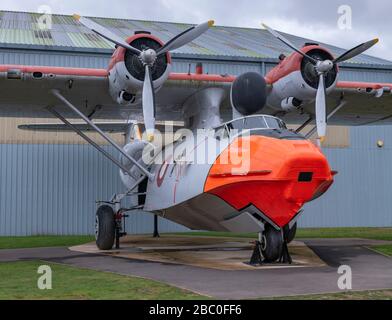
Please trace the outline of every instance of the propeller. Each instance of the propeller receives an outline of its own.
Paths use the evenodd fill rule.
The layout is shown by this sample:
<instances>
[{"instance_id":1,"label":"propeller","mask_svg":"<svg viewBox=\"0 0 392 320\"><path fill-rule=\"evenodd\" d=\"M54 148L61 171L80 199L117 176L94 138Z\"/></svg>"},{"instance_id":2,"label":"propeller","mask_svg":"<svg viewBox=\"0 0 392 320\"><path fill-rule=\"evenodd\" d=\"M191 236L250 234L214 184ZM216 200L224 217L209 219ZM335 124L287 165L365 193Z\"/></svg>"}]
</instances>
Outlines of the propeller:
<instances>
[{"instance_id":1,"label":"propeller","mask_svg":"<svg viewBox=\"0 0 392 320\"><path fill-rule=\"evenodd\" d=\"M190 28L179 34L166 43L163 47L156 51L149 48L142 50L135 48L119 37L107 29L88 18L79 16L75 14L73 17L86 27L97 34L109 41L128 50L137 55L145 68L145 76L143 85L142 100L144 120L148 139L150 142L154 139L156 106L155 105L155 92L154 90L151 69L156 62L158 57L183 46L191 42L200 36L216 23L212 20Z\"/></svg>"},{"instance_id":2,"label":"propeller","mask_svg":"<svg viewBox=\"0 0 392 320\"><path fill-rule=\"evenodd\" d=\"M266 29L275 37L293 50L309 60L313 65L319 77L319 83L316 96L316 104L315 109L318 136L321 142L323 142L325 138L327 129L326 98L326 91L325 78L328 72L332 70L337 65L342 62L349 60L361 54L369 49L379 42L379 39L374 39L359 45L351 49L332 61L327 59L323 61L314 58L303 52L294 45L287 39L276 31L264 24L261 25Z\"/></svg>"},{"instance_id":3,"label":"propeller","mask_svg":"<svg viewBox=\"0 0 392 320\"><path fill-rule=\"evenodd\" d=\"M156 118L155 102L154 100L155 98L152 79L151 76L151 69L150 65L146 65L145 68L146 69L142 95L143 107L143 112L145 124L148 140L152 142L155 128L155 116Z\"/></svg>"},{"instance_id":4,"label":"propeller","mask_svg":"<svg viewBox=\"0 0 392 320\"><path fill-rule=\"evenodd\" d=\"M122 47L126 48L126 49L131 51L136 54L140 54L141 52L140 50L135 48L131 46L123 39L119 37L113 33L97 23L89 19L76 14L73 15L74 19L78 21L86 27L92 31L96 33L107 40Z\"/></svg>"}]
</instances>

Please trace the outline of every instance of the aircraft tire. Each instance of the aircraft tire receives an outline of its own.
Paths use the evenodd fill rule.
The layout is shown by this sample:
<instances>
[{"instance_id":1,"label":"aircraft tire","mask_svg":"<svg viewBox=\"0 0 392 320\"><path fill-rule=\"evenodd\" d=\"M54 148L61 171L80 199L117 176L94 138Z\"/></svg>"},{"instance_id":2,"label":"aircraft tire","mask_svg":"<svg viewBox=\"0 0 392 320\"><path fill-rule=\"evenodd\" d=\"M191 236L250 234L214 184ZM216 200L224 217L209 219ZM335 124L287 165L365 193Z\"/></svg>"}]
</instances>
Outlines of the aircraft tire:
<instances>
[{"instance_id":1,"label":"aircraft tire","mask_svg":"<svg viewBox=\"0 0 392 320\"><path fill-rule=\"evenodd\" d=\"M96 215L95 230L96 239L96 243L97 247L101 250L111 250L113 247L115 239L115 221L114 212L113 208L107 205L105 205L98 208Z\"/></svg>"},{"instance_id":2,"label":"aircraft tire","mask_svg":"<svg viewBox=\"0 0 392 320\"><path fill-rule=\"evenodd\" d=\"M266 228L264 235L265 239L264 250L262 250L262 253L265 259L265 262L270 263L276 262L281 256L282 255L283 245L283 239L282 232L277 230L271 226L267 225Z\"/></svg>"}]
</instances>

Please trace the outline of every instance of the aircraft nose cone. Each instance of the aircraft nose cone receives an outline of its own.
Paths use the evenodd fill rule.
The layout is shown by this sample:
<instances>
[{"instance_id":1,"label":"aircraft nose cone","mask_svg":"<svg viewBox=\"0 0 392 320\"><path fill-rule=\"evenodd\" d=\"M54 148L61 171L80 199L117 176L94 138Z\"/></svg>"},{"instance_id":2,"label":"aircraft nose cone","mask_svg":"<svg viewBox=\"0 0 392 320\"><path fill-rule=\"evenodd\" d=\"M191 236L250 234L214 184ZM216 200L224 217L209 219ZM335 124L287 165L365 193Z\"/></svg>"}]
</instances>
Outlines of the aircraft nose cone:
<instances>
[{"instance_id":1,"label":"aircraft nose cone","mask_svg":"<svg viewBox=\"0 0 392 320\"><path fill-rule=\"evenodd\" d=\"M142 61L146 64L151 65L156 62L157 56L157 55L155 51L151 49L147 49L141 53L141 57Z\"/></svg>"},{"instance_id":2,"label":"aircraft nose cone","mask_svg":"<svg viewBox=\"0 0 392 320\"><path fill-rule=\"evenodd\" d=\"M319 62L318 66L317 67L318 71L324 73L330 71L333 67L334 66L332 61L328 60L324 60L326 61Z\"/></svg>"},{"instance_id":3,"label":"aircraft nose cone","mask_svg":"<svg viewBox=\"0 0 392 320\"><path fill-rule=\"evenodd\" d=\"M222 153L220 157L212 167L205 186L205 191L218 196L239 211L253 205L280 227L286 226L296 215L300 211L304 204L323 194L333 184L333 176L327 160L320 150L310 142L305 140L282 140L261 136L241 137ZM223 159L235 159L228 154L234 150L235 154L241 149L241 155L236 162L221 160ZM243 159L240 164L239 158Z\"/></svg>"}]
</instances>

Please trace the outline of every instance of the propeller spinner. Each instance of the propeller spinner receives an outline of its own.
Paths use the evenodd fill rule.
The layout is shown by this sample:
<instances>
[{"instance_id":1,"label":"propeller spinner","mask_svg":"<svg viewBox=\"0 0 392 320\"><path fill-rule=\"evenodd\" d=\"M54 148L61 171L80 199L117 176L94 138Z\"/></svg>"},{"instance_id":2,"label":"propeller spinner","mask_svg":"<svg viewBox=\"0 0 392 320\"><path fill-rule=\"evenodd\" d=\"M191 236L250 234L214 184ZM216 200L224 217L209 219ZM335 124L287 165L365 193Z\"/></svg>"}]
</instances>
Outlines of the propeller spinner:
<instances>
[{"instance_id":1,"label":"propeller spinner","mask_svg":"<svg viewBox=\"0 0 392 320\"><path fill-rule=\"evenodd\" d=\"M318 136L321 142L325 139L327 127L326 100L326 92L325 77L337 64L351 59L358 55L359 55L366 51L378 43L379 39L374 39L361 44L354 48L346 52L332 61L328 59L322 61L314 58L303 52L294 45L287 39L276 31L264 24L261 25L266 29L275 37L293 50L309 60L314 66L315 71L319 77L319 84L317 90L315 112L316 116L317 130Z\"/></svg>"},{"instance_id":2,"label":"propeller spinner","mask_svg":"<svg viewBox=\"0 0 392 320\"><path fill-rule=\"evenodd\" d=\"M158 57L183 46L193 41L207 31L207 30L215 24L212 20L190 28L176 36L169 41L161 48L156 51L156 50L149 48L144 50L140 50L132 46L122 39L110 31L90 19L75 14L74 18L79 21L83 25L107 40L130 51L138 56L146 71L143 85L142 102L144 120L148 139L151 143L154 137L155 125L155 93L153 85L151 68L155 65Z\"/></svg>"}]
</instances>

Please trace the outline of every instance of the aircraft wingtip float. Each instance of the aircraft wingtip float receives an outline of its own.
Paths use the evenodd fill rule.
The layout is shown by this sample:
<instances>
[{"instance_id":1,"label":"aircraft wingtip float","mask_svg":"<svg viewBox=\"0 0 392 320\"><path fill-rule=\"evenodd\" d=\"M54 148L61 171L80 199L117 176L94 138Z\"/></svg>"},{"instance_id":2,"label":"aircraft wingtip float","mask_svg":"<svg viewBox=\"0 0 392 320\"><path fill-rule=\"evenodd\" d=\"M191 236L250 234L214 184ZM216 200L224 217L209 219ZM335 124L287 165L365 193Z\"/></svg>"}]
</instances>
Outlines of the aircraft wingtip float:
<instances>
[{"instance_id":1,"label":"aircraft wingtip float","mask_svg":"<svg viewBox=\"0 0 392 320\"><path fill-rule=\"evenodd\" d=\"M73 130L120 168L120 176L127 189L125 193L115 195L110 201L99 207L96 216L96 234L98 247L103 250L111 249L123 234L123 219L126 214L142 210L171 220L196 230L256 232L260 235L252 262L291 262L286 245L295 238L296 225L304 204L323 195L332 185L336 172L332 171L321 150L307 139L316 131L321 142L325 139L327 123L346 124L384 123L391 120L383 106L391 100L392 83L338 82L339 63L352 59L375 45L378 39L361 44L336 58L326 49L315 43L307 43L300 49L276 31L263 24L272 36L295 51L289 56L280 55L280 63L265 76L252 72L237 76L205 74L200 66L195 73L171 73L172 58L170 52L192 42L209 30L214 24L213 20L191 27L165 43L148 32L140 30L125 40L90 19L75 14L74 18L86 27L116 45L115 49L107 70L9 65L0 65L0 108L8 115L17 116L46 117L50 113L65 124L37 124L20 126L29 130ZM154 134L161 121L182 121L183 127L198 135L186 139L182 136L163 146L150 162L144 161L145 149L153 148ZM120 153L120 159L115 158L84 134L87 129L95 130ZM188 160L195 154L202 154L209 143L218 147L208 149L210 161L195 163ZM125 146L119 146L106 132L122 132L126 135ZM110 123L96 123L100 119L130 119L134 121ZM357 99L372 103L372 108L356 108ZM121 208L122 200L130 196L134 205L130 208ZM296 131L288 130L284 122L278 116L288 122L301 125ZM145 127L148 141L141 139L139 124L141 119ZM307 125L314 123L314 128L306 137L300 133ZM67 118L83 118L84 124L73 124ZM239 151L242 160L239 164L232 155ZM328 97L337 104L328 106Z\"/></svg>"}]
</instances>

